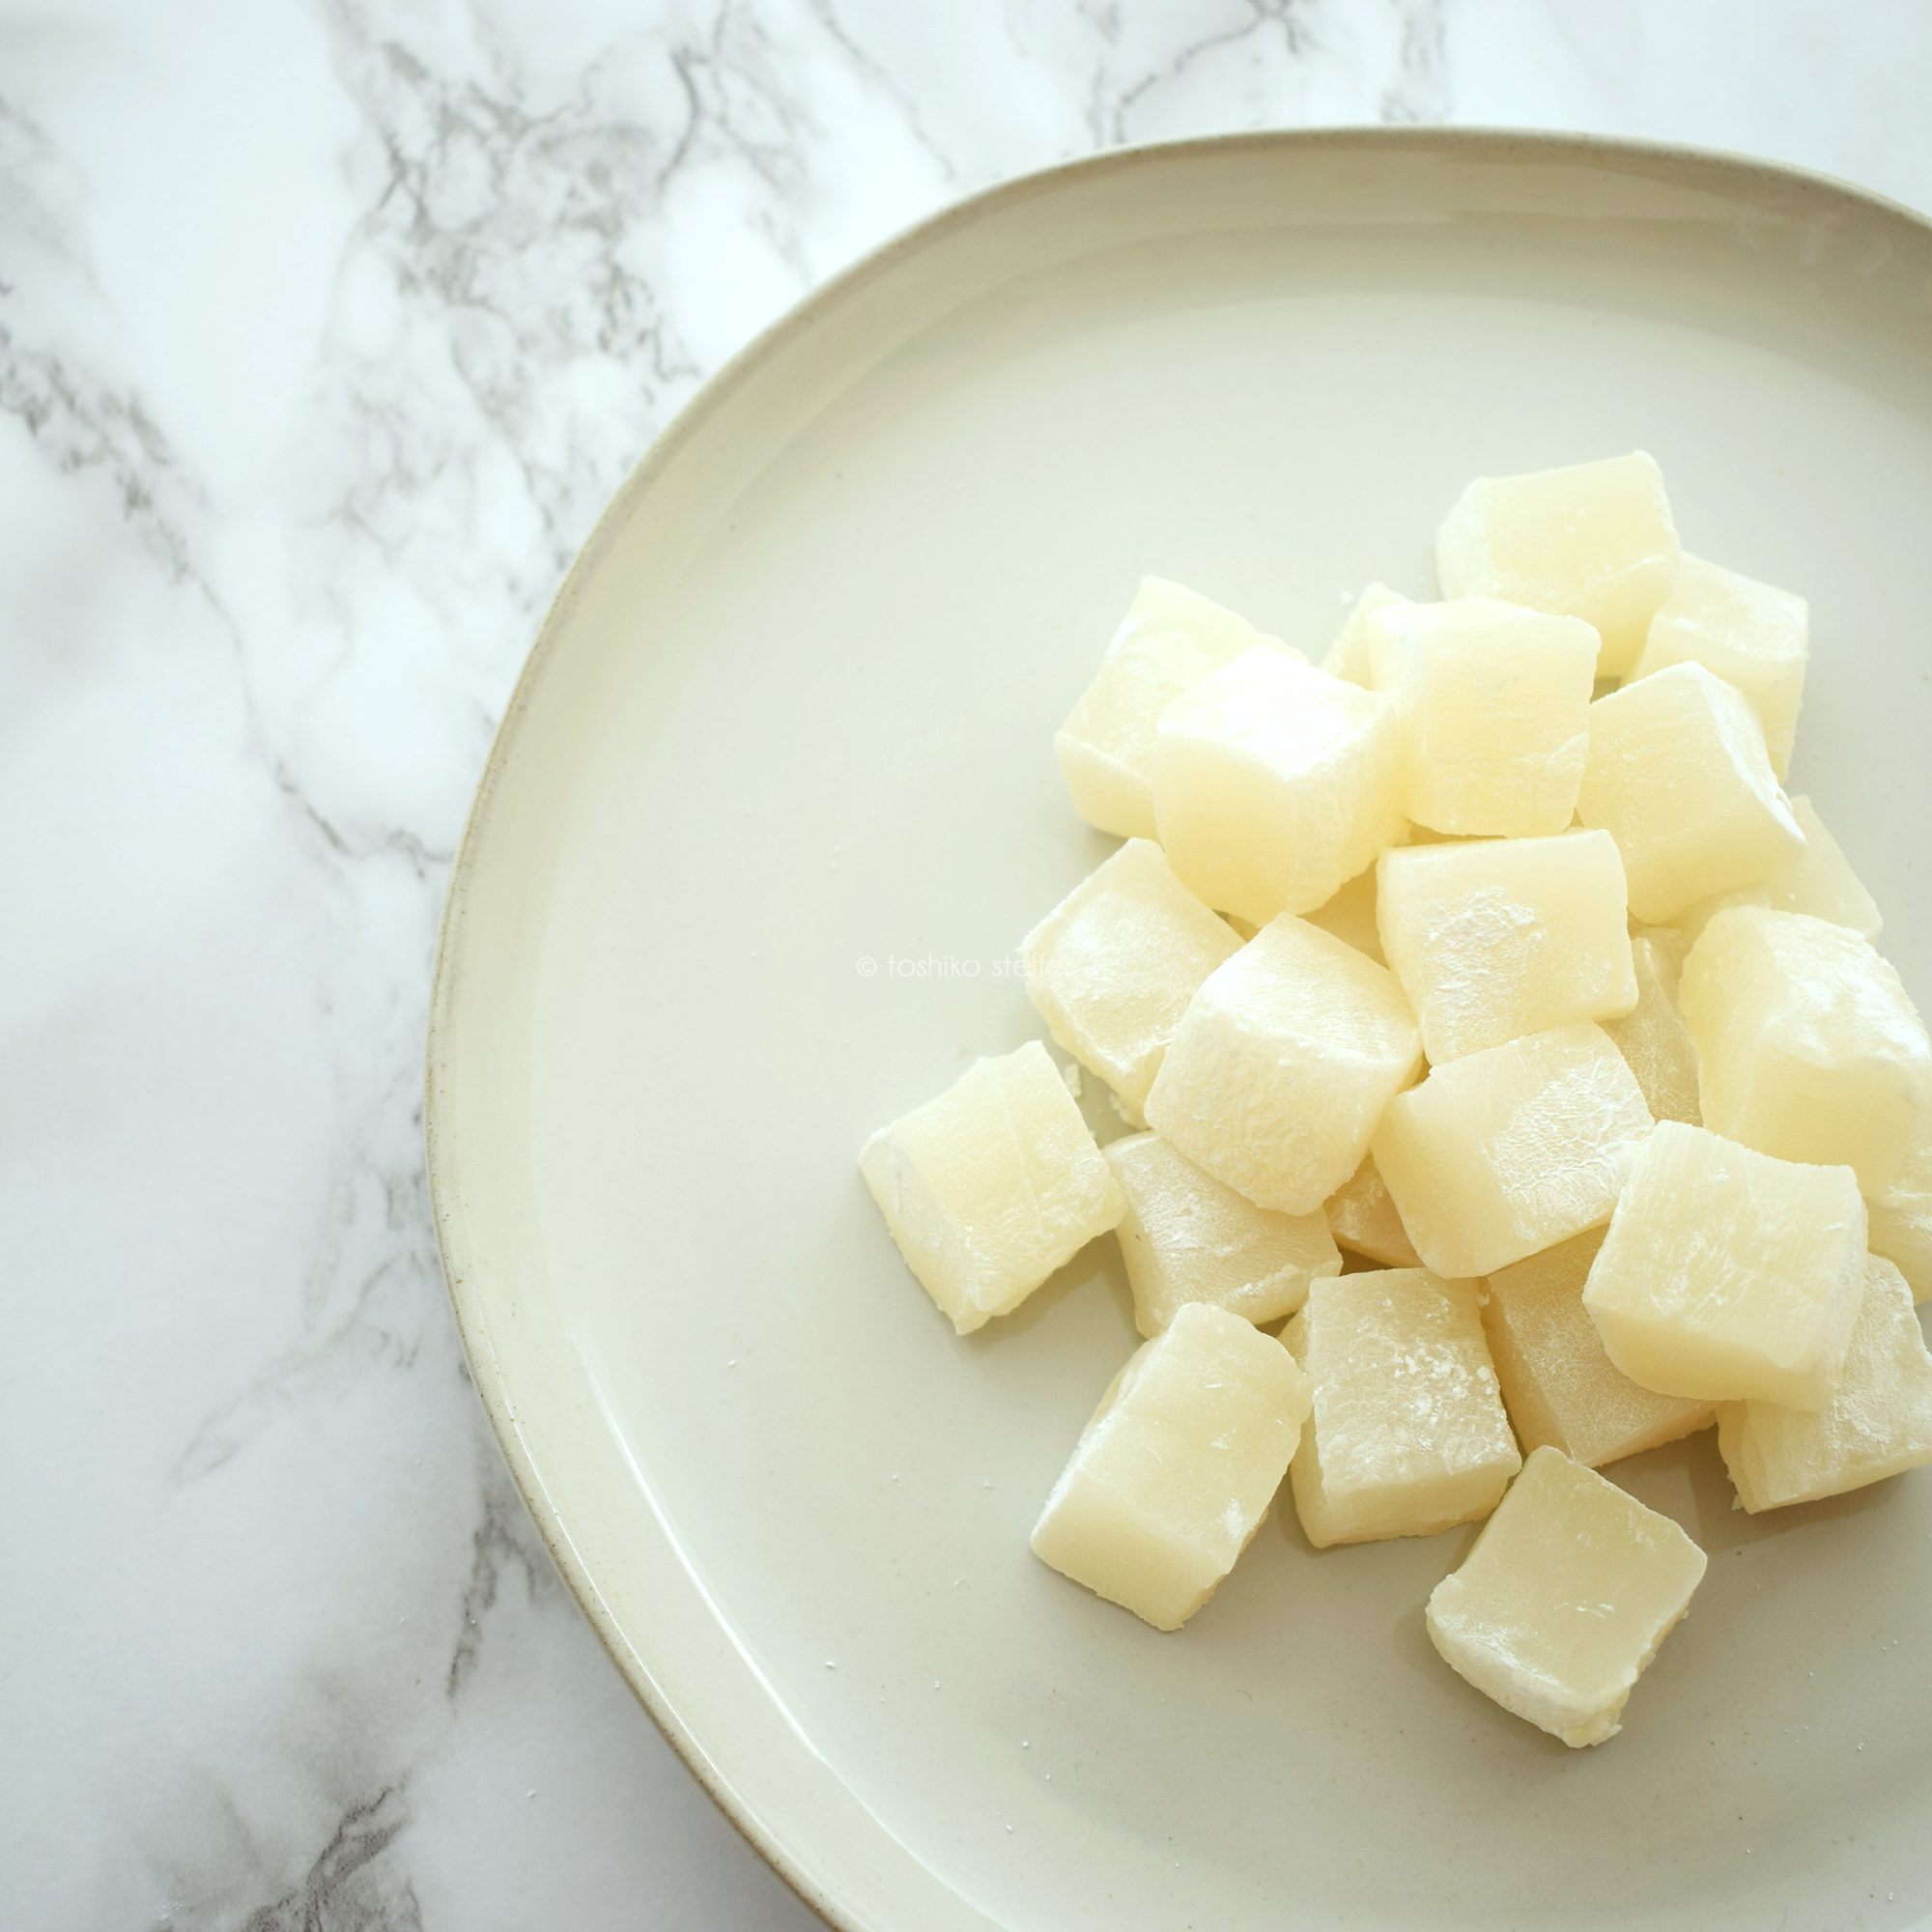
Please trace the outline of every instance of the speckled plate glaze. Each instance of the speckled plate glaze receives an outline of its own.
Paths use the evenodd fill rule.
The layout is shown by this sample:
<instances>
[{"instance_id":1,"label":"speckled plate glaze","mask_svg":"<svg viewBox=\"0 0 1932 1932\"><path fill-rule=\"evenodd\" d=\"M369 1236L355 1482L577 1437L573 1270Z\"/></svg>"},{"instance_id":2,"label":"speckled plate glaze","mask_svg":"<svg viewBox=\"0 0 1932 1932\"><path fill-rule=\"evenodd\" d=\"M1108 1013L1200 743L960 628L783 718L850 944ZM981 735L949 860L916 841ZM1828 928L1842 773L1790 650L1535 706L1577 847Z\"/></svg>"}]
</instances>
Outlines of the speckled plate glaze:
<instances>
[{"instance_id":1,"label":"speckled plate glaze","mask_svg":"<svg viewBox=\"0 0 1932 1932\"><path fill-rule=\"evenodd\" d=\"M1106 848L1066 808L1049 740L1144 570L1179 577L1314 650L1368 578L1426 593L1432 530L1464 478L1646 445L1661 459L1690 546L1813 598L1814 669L1797 771L1889 912L1888 946L1924 1001L1932 940L1921 886L1932 596L1932 229L1856 191L1742 161L1598 142L1415 131L1282 135L1123 153L1019 182L942 215L861 265L759 340L702 393L615 497L551 612L495 749L457 868L443 934L431 1035L430 1161L445 1265L481 1396L558 1565L642 1701L761 1852L836 1925L875 1928L1643 1928L1907 1927L1932 1907L1932 1476L1758 1520L1738 1516L1708 1436L1617 1469L1711 1551L1710 1577L1606 1747L1573 1754L1471 1692L1429 1649L1420 1605L1471 1533L1314 1555L1277 1520L1184 1634L1162 1637L1037 1566L1026 1534L1077 1430L1134 1341L1111 1242L1098 1243L1012 1318L960 1343L901 1267L853 1166L864 1134L949 1083L967 1059L1037 1035L1009 951Z\"/></svg>"}]
</instances>

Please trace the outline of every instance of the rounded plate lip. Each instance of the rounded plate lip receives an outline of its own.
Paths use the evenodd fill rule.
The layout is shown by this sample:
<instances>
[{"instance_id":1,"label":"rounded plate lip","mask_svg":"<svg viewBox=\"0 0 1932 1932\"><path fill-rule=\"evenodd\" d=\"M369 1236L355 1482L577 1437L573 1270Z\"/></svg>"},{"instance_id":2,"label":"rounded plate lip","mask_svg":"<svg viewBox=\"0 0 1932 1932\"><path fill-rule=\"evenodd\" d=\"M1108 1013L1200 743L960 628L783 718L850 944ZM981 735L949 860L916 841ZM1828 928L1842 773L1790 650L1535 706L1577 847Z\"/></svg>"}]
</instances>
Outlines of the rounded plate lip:
<instances>
[{"instance_id":1,"label":"rounded plate lip","mask_svg":"<svg viewBox=\"0 0 1932 1932\"><path fill-rule=\"evenodd\" d=\"M452 866L435 952L426 1041L424 1122L426 1168L439 1257L471 1378L514 1482L552 1560L627 1685L703 1789L756 1852L805 1904L838 1932L866 1932L866 1922L827 1892L729 1779L657 1682L649 1662L623 1634L565 1528L513 1404L470 1279L471 1261L457 1201L456 1155L440 1121L439 1065L455 999L459 939L470 875L524 718L558 643L578 584L633 507L725 401L780 346L908 255L1014 201L1056 190L1067 182L1199 156L1252 151L1322 157L1387 150L1442 151L1501 160L1639 160L1800 190L1828 203L1849 204L1932 236L1932 218L1887 195L1823 172L1718 148L1629 137L1500 127L1341 127L1232 132L1114 148L1009 178L953 202L897 231L824 281L751 338L695 391L630 470L593 526L548 607L492 741Z\"/></svg>"}]
</instances>

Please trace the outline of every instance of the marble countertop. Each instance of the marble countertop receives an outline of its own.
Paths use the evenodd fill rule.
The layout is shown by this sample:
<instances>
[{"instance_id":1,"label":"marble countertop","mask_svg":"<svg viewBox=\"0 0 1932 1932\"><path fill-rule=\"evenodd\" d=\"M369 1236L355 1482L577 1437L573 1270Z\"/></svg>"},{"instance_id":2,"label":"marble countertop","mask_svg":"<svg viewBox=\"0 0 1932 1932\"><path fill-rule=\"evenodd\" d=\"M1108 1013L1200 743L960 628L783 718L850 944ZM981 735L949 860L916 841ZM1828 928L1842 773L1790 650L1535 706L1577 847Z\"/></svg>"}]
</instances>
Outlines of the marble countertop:
<instances>
[{"instance_id":1,"label":"marble countertop","mask_svg":"<svg viewBox=\"0 0 1932 1932\"><path fill-rule=\"evenodd\" d=\"M466 1380L429 1227L419 1145L421 1043L434 925L471 787L541 608L608 493L706 372L811 285L901 224L996 178L1114 143L1269 125L1452 121L1624 131L1775 155L1932 207L1932 150L1918 92L1932 57L1932 14L1780 0L1189 0L896 4L896 0L198 1L0 3L0 866L9 932L0 996L0 1279L7 1285L0 1419L10 1470L0 1634L6 1683L0 1922L23 1928L436 1929L806 1926L813 1921L716 1814L622 1686L542 1555Z\"/></svg>"}]
</instances>

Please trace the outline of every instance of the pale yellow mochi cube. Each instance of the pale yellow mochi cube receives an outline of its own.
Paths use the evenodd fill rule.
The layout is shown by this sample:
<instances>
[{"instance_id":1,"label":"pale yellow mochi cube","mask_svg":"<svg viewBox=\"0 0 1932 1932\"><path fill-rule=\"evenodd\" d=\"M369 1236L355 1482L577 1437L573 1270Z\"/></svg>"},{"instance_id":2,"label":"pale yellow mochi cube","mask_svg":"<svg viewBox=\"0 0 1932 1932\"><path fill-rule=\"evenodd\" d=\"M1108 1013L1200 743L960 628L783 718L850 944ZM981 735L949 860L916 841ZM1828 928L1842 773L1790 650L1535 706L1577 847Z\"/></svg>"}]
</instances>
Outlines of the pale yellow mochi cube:
<instances>
[{"instance_id":1,"label":"pale yellow mochi cube","mask_svg":"<svg viewBox=\"0 0 1932 1932\"><path fill-rule=\"evenodd\" d=\"M1376 582L1363 589L1337 638L1320 663L1328 673L1365 688L1375 688L1369 642L1368 620L1378 611L1409 601L1383 583Z\"/></svg>"},{"instance_id":2,"label":"pale yellow mochi cube","mask_svg":"<svg viewBox=\"0 0 1932 1932\"><path fill-rule=\"evenodd\" d=\"M1709 1424L1714 1413L1711 1403L1655 1393L1629 1378L1611 1362L1582 1300L1584 1282L1605 1236L1598 1229L1491 1274L1484 1324L1511 1421L1525 1449L1550 1445L1586 1466L1596 1467L1678 1438Z\"/></svg>"},{"instance_id":3,"label":"pale yellow mochi cube","mask_svg":"<svg viewBox=\"0 0 1932 1932\"><path fill-rule=\"evenodd\" d=\"M1156 1134L1143 1133L1115 1140L1102 1151L1126 1197L1127 1208L1117 1228L1141 1334L1151 1338L1164 1330L1183 1306L1209 1302L1259 1325L1279 1321L1302 1306L1311 1279L1340 1272L1341 1257L1323 1213L1286 1215L1260 1208L1185 1159Z\"/></svg>"},{"instance_id":4,"label":"pale yellow mochi cube","mask_svg":"<svg viewBox=\"0 0 1932 1932\"><path fill-rule=\"evenodd\" d=\"M1560 832L1572 822L1586 755L1598 638L1587 622L1476 599L1434 604L1395 604L1375 611L1367 621L1375 688L1389 695L1398 708L1401 731L1401 810L1409 819L1444 834L1522 837Z\"/></svg>"},{"instance_id":5,"label":"pale yellow mochi cube","mask_svg":"<svg viewBox=\"0 0 1932 1932\"><path fill-rule=\"evenodd\" d=\"M1280 1341L1221 1308L1194 1302L1179 1310L1164 1333L1141 1346L1112 1384L1085 1429L1034 1530L1031 1548L1046 1564L1162 1630L1176 1630L1205 1603L1252 1538L1293 1455L1310 1404L1309 1380Z\"/></svg>"},{"instance_id":6,"label":"pale yellow mochi cube","mask_svg":"<svg viewBox=\"0 0 1932 1932\"><path fill-rule=\"evenodd\" d=\"M1090 1240L1117 1225L1127 1203L1050 1055L1035 1040L1005 1057L978 1060L948 1091L872 1136L860 1154L861 1172L912 1272L962 1335L1013 1309Z\"/></svg>"},{"instance_id":7,"label":"pale yellow mochi cube","mask_svg":"<svg viewBox=\"0 0 1932 1932\"><path fill-rule=\"evenodd\" d=\"M1158 845L1132 838L1080 884L1023 942L1028 992L1060 1045L1106 1081L1137 1119L1167 1042L1188 1002L1209 974L1241 947L1240 938L1178 881Z\"/></svg>"},{"instance_id":8,"label":"pale yellow mochi cube","mask_svg":"<svg viewBox=\"0 0 1932 1932\"><path fill-rule=\"evenodd\" d=\"M1151 576L1143 579L1133 603L1108 646L1100 668L1055 736L1055 753L1079 815L1100 830L1123 837L1156 837L1151 781L1152 753L1158 719L1175 697L1230 660L1261 645L1301 658L1230 611L1175 582Z\"/></svg>"},{"instance_id":9,"label":"pale yellow mochi cube","mask_svg":"<svg viewBox=\"0 0 1932 1932\"><path fill-rule=\"evenodd\" d=\"M1632 676L1638 679L1681 662L1697 662L1741 691L1757 710L1763 728L1772 768L1781 781L1788 771L1801 705L1808 653L1808 608L1805 599L1687 554L1682 554L1670 592L1654 616Z\"/></svg>"},{"instance_id":10,"label":"pale yellow mochi cube","mask_svg":"<svg viewBox=\"0 0 1932 1932\"><path fill-rule=\"evenodd\" d=\"M1378 928L1377 902L1377 868L1372 867L1346 884L1319 908L1302 916L1310 923L1329 932L1378 963L1385 963Z\"/></svg>"},{"instance_id":11,"label":"pale yellow mochi cube","mask_svg":"<svg viewBox=\"0 0 1932 1932\"><path fill-rule=\"evenodd\" d=\"M1876 904L1806 797L1793 795L1787 802L1805 840L1802 850L1783 861L1758 884L1713 896L1680 914L1673 923L1692 940L1712 916L1734 905L1759 905L1775 910L1806 914L1847 926L1868 940L1876 940L1884 924Z\"/></svg>"},{"instance_id":12,"label":"pale yellow mochi cube","mask_svg":"<svg viewBox=\"0 0 1932 1932\"><path fill-rule=\"evenodd\" d=\"M1651 1119L1630 1067L1599 1025L1580 1023L1525 1037L1434 1068L1426 1081L1390 1100L1372 1141L1373 1157L1424 1264L1450 1276L1482 1276L1607 1221L1636 1150L1651 1130Z\"/></svg>"},{"instance_id":13,"label":"pale yellow mochi cube","mask_svg":"<svg viewBox=\"0 0 1932 1932\"><path fill-rule=\"evenodd\" d=\"M1417 1015L1427 1057L1436 1066L1482 1049L1569 1022L1626 1014L1637 1001L1623 867L1615 842L1606 832L1577 832L1548 837L1393 848L1378 862L1377 916L1384 953Z\"/></svg>"},{"instance_id":14,"label":"pale yellow mochi cube","mask_svg":"<svg viewBox=\"0 0 1932 1932\"><path fill-rule=\"evenodd\" d=\"M1660 1122L1636 1157L1586 1282L1582 1299L1615 1366L1646 1388L1696 1400L1762 1400L1812 1410L1821 1406L1842 1363L1864 1283L1865 1211L1850 1169L1791 1163L1752 1151L1698 1126Z\"/></svg>"},{"instance_id":15,"label":"pale yellow mochi cube","mask_svg":"<svg viewBox=\"0 0 1932 1932\"><path fill-rule=\"evenodd\" d=\"M1802 852L1804 836L1771 770L1756 716L1741 694L1697 664L1681 664L1624 687L1591 705L1590 746L1577 810L1582 825L1609 831L1623 853L1633 914L1646 923L1664 923L1702 898L1758 882Z\"/></svg>"},{"instance_id":16,"label":"pale yellow mochi cube","mask_svg":"<svg viewBox=\"0 0 1932 1932\"><path fill-rule=\"evenodd\" d=\"M1426 1625L1437 1652L1472 1688L1575 1748L1596 1745L1616 1734L1631 1690L1683 1615L1706 1569L1706 1555L1677 1524L1552 1447L1538 1447L1461 1564L1430 1596Z\"/></svg>"},{"instance_id":17,"label":"pale yellow mochi cube","mask_svg":"<svg viewBox=\"0 0 1932 1932\"><path fill-rule=\"evenodd\" d=\"M1677 934L1662 939L1646 930L1632 935L1631 951L1637 994L1636 1005L1628 1015L1604 1021L1605 1029L1633 1070L1653 1118L1701 1124L1696 1050L1677 1006L1676 992L1682 955Z\"/></svg>"},{"instance_id":18,"label":"pale yellow mochi cube","mask_svg":"<svg viewBox=\"0 0 1932 1932\"><path fill-rule=\"evenodd\" d=\"M1520 1463L1481 1327L1478 1283L1446 1280L1418 1268L1363 1272L1317 1281L1283 1337L1313 1381L1313 1406L1290 1476L1295 1508L1305 1535L1314 1547L1430 1534L1489 1513Z\"/></svg>"},{"instance_id":19,"label":"pale yellow mochi cube","mask_svg":"<svg viewBox=\"0 0 1932 1932\"><path fill-rule=\"evenodd\" d=\"M1160 838L1179 877L1208 904L1262 923L1283 911L1300 913L1320 906L1371 863L1401 830L1395 791L1399 734L1391 701L1270 648L1245 653L1176 698L1161 717L1153 757L1155 810Z\"/></svg>"},{"instance_id":20,"label":"pale yellow mochi cube","mask_svg":"<svg viewBox=\"0 0 1932 1932\"><path fill-rule=\"evenodd\" d=\"M1326 1203L1324 1211L1333 1236L1342 1248L1392 1267L1415 1267L1421 1264L1372 1157L1367 1157L1346 1184Z\"/></svg>"},{"instance_id":21,"label":"pale yellow mochi cube","mask_svg":"<svg viewBox=\"0 0 1932 1932\"><path fill-rule=\"evenodd\" d=\"M1393 976L1332 935L1288 914L1270 923L1203 983L1173 1036L1147 1102L1148 1122L1186 1157L1258 1205L1294 1215L1315 1212L1358 1168L1385 1104L1415 1075L1422 1056L1414 1019Z\"/></svg>"},{"instance_id":22,"label":"pale yellow mochi cube","mask_svg":"<svg viewBox=\"0 0 1932 1932\"><path fill-rule=\"evenodd\" d=\"M1823 1407L1811 1413L1761 1402L1727 1403L1718 1409L1718 1442L1744 1509L1753 1513L1834 1496L1932 1463L1932 1361L1907 1282L1890 1262L1873 1256L1867 1260L1863 1293L1846 1359Z\"/></svg>"},{"instance_id":23,"label":"pale yellow mochi cube","mask_svg":"<svg viewBox=\"0 0 1932 1932\"><path fill-rule=\"evenodd\" d=\"M1714 1131L1786 1160L1851 1166L1865 1193L1881 1193L1889 1182L1932 1102L1932 1041L1892 966L1850 928L1803 915L1741 906L1714 915L1686 957L1679 988L1679 1005L1698 1053L1701 1117Z\"/></svg>"},{"instance_id":24,"label":"pale yellow mochi cube","mask_svg":"<svg viewBox=\"0 0 1932 1932\"><path fill-rule=\"evenodd\" d=\"M1492 598L1581 619L1593 626L1603 639L1597 673L1605 677L1626 675L1639 655L1653 615L1669 593L1681 549L1658 467L1649 454L1634 454L1539 472L1478 479L1469 485L1441 526L1436 543L1437 576L1445 598Z\"/></svg>"},{"instance_id":25,"label":"pale yellow mochi cube","mask_svg":"<svg viewBox=\"0 0 1932 1932\"><path fill-rule=\"evenodd\" d=\"M1919 1302L1932 1297L1932 1114L1927 1115L1911 1141L1899 1167L1884 1192L1868 1200L1868 1243L1872 1252L1895 1264Z\"/></svg>"}]
</instances>

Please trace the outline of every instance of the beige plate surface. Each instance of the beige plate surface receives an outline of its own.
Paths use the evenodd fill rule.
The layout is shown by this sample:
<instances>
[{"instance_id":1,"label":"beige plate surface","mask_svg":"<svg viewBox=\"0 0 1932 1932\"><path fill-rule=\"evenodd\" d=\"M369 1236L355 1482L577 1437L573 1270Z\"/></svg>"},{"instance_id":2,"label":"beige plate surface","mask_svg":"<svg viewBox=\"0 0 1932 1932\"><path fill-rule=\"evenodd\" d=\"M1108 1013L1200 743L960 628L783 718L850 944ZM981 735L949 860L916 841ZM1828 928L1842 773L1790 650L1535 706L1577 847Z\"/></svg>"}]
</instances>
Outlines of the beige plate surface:
<instances>
[{"instance_id":1,"label":"beige plate surface","mask_svg":"<svg viewBox=\"0 0 1932 1932\"><path fill-rule=\"evenodd\" d=\"M1126 154L1016 184L921 228L796 313L712 384L617 497L553 611L494 754L457 870L440 964L431 1052L431 1162L444 1259L478 1384L538 1524L629 1680L726 1807L811 1901L842 1926L1071 1928L1904 1927L1932 1906L1932 1475L1757 1522L1736 1516L1708 1437L1618 1471L1711 1550L1710 1577L1608 1747L1576 1755L1490 1706L1434 1658L1419 1609L1469 1533L1315 1555L1275 1520L1185 1634L1161 1637L1036 1565L1026 1533L1083 1419L1133 1343L1112 1242L1099 1243L1015 1317L961 1344L901 1268L853 1166L864 1134L1037 1030L1008 952L1106 848L1066 808L1049 741L1143 570L1178 577L1318 651L1364 581L1427 592L1432 530L1465 477L1646 446L1661 459L1690 547L1812 597L1815 668L1797 770L1889 914L1889 945L1922 998L1932 987L1921 810L1932 727L1932 230L1849 191L1744 163L1602 143L1424 133L1264 137Z\"/></svg>"}]
</instances>

